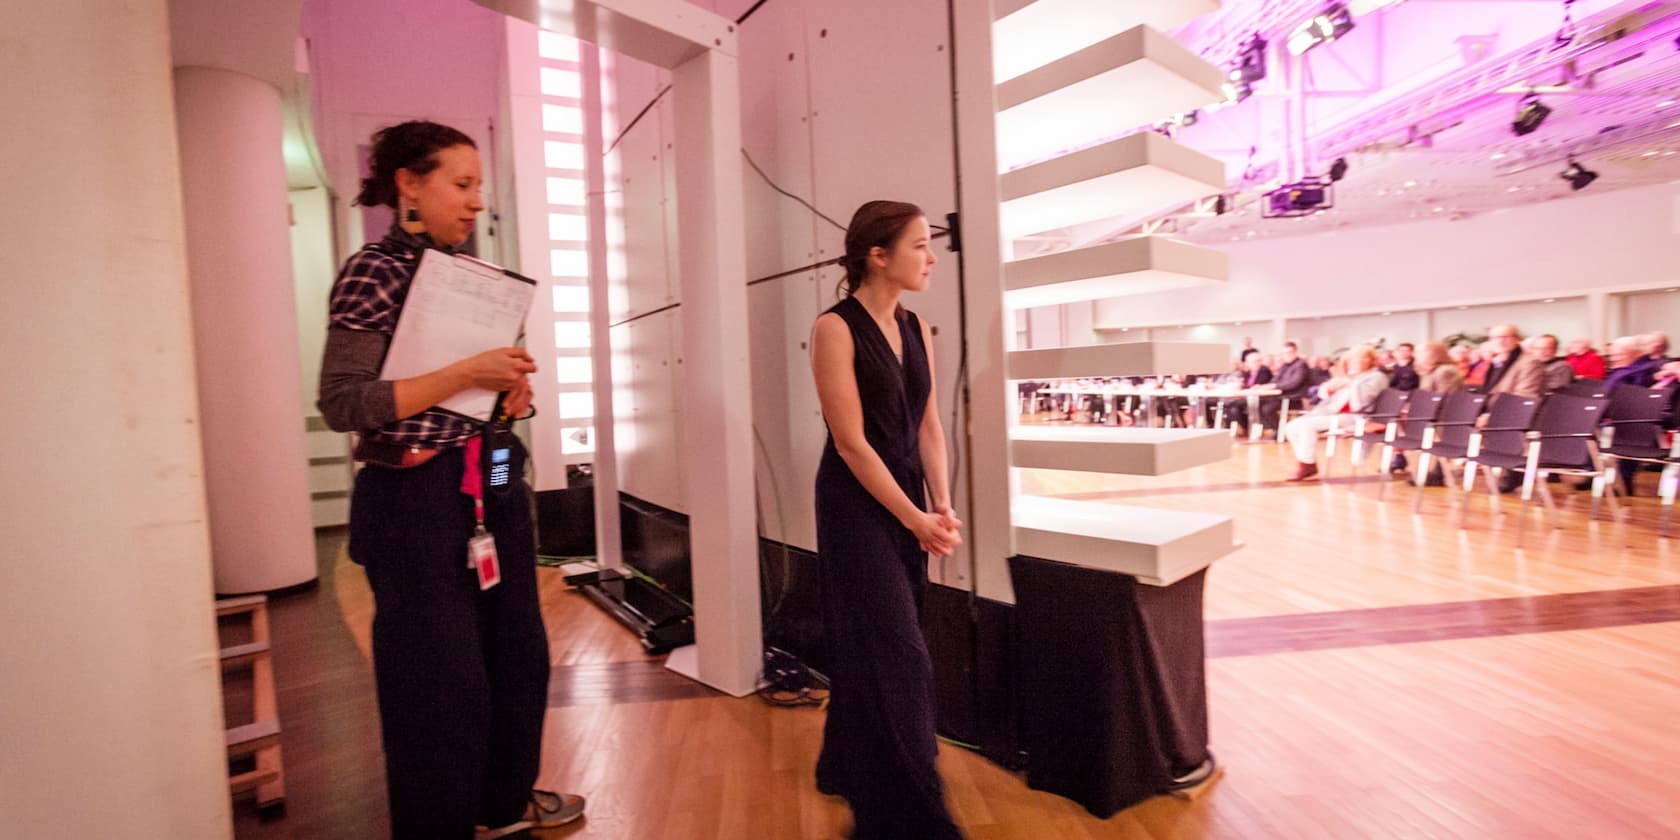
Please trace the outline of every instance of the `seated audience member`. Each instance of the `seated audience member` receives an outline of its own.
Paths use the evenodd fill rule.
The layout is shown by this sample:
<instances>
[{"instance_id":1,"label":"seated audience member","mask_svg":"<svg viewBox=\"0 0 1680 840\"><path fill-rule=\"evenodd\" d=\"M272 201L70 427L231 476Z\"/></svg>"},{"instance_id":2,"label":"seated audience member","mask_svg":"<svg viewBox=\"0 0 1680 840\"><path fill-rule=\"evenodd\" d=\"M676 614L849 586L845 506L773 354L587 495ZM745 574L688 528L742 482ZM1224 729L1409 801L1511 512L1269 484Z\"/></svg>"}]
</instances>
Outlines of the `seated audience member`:
<instances>
[{"instance_id":1,"label":"seated audience member","mask_svg":"<svg viewBox=\"0 0 1680 840\"><path fill-rule=\"evenodd\" d=\"M1332 377L1332 360L1325 356L1312 356L1309 362L1309 380L1311 385L1317 385L1327 381Z\"/></svg>"},{"instance_id":2,"label":"seated audience member","mask_svg":"<svg viewBox=\"0 0 1680 840\"><path fill-rule=\"evenodd\" d=\"M1187 414L1189 403L1187 397L1170 395L1153 397L1156 415L1160 420L1160 425L1164 427L1189 426ZM1157 385L1164 389L1183 389L1194 378L1184 374L1175 374L1169 377L1164 377Z\"/></svg>"},{"instance_id":3,"label":"seated audience member","mask_svg":"<svg viewBox=\"0 0 1680 840\"><path fill-rule=\"evenodd\" d=\"M1577 378L1604 380L1607 371L1604 358L1592 348L1590 340L1584 337L1573 338L1568 345L1566 358Z\"/></svg>"},{"instance_id":4,"label":"seated audience member","mask_svg":"<svg viewBox=\"0 0 1680 840\"><path fill-rule=\"evenodd\" d=\"M1658 371L1650 388L1670 388L1680 383L1680 361L1668 361Z\"/></svg>"},{"instance_id":5,"label":"seated audience member","mask_svg":"<svg viewBox=\"0 0 1680 840\"><path fill-rule=\"evenodd\" d=\"M1470 355L1468 367L1465 372L1465 385L1467 389L1480 390L1485 383L1492 365L1492 361L1498 353L1495 344L1491 339L1476 346Z\"/></svg>"},{"instance_id":6,"label":"seated audience member","mask_svg":"<svg viewBox=\"0 0 1680 840\"><path fill-rule=\"evenodd\" d=\"M1671 365L1667 357L1668 343L1667 336L1659 331L1634 337L1617 338L1611 345L1610 358L1613 368L1606 377L1604 385L1606 394L1623 385L1642 387L1661 387L1667 384L1662 374ZM1632 461L1618 461L1617 465L1626 496L1635 495L1635 479L1639 470L1639 463ZM1582 482L1576 486L1583 489L1590 483Z\"/></svg>"},{"instance_id":7,"label":"seated audience member","mask_svg":"<svg viewBox=\"0 0 1680 840\"><path fill-rule=\"evenodd\" d=\"M1416 359L1416 374L1418 378L1418 387L1423 390L1444 393L1452 393L1463 389L1463 375L1458 366L1450 357L1448 348L1441 341L1426 342ZM1408 462L1404 454L1395 453L1390 465L1391 472L1406 470Z\"/></svg>"},{"instance_id":8,"label":"seated audience member","mask_svg":"<svg viewBox=\"0 0 1680 840\"><path fill-rule=\"evenodd\" d=\"M1277 357L1278 362L1272 384L1280 390L1280 396L1262 398L1260 405L1263 425L1277 430L1280 414L1286 400L1291 407L1304 408L1312 382L1307 361L1299 356L1297 343L1288 340Z\"/></svg>"},{"instance_id":9,"label":"seated audience member","mask_svg":"<svg viewBox=\"0 0 1680 840\"><path fill-rule=\"evenodd\" d=\"M1488 382L1482 384L1482 393L1487 394L1490 405L1509 393L1519 396L1540 396L1546 382L1546 366L1531 353L1523 353L1521 344L1518 340L1514 347L1494 357L1494 366L1487 371ZM1499 338L1500 346L1508 346L1515 338ZM1514 328L1510 328L1510 334L1517 334ZM1483 423L1488 415L1482 415Z\"/></svg>"},{"instance_id":10,"label":"seated audience member","mask_svg":"<svg viewBox=\"0 0 1680 840\"><path fill-rule=\"evenodd\" d=\"M1605 392L1609 393L1622 384L1642 387L1650 387L1663 363L1662 359L1648 355L1654 343L1650 334L1636 337L1626 336L1616 339L1610 347L1610 360L1611 369L1605 379ZM1666 339L1662 340L1662 349L1666 352Z\"/></svg>"},{"instance_id":11,"label":"seated audience member","mask_svg":"<svg viewBox=\"0 0 1680 840\"><path fill-rule=\"evenodd\" d=\"M1319 399L1319 386L1333 378L1333 367L1332 360L1324 356L1313 356L1309 361L1308 377L1309 381L1307 400L1309 404L1316 404Z\"/></svg>"},{"instance_id":12,"label":"seated audience member","mask_svg":"<svg viewBox=\"0 0 1680 840\"><path fill-rule=\"evenodd\" d=\"M1538 397L1542 393L1544 366L1532 355L1524 354L1520 335L1514 325L1502 324L1493 328L1489 338L1495 345L1495 353L1479 391L1490 395L1515 394L1526 397Z\"/></svg>"},{"instance_id":13,"label":"seated audience member","mask_svg":"<svg viewBox=\"0 0 1680 840\"><path fill-rule=\"evenodd\" d=\"M1450 352L1444 343L1438 341L1426 342L1420 353L1416 364L1419 387L1425 390L1443 393L1450 393L1462 390L1464 386L1463 375L1458 366L1450 357Z\"/></svg>"},{"instance_id":14,"label":"seated audience member","mask_svg":"<svg viewBox=\"0 0 1680 840\"><path fill-rule=\"evenodd\" d=\"M1250 348L1243 351L1241 361L1244 367L1244 374L1238 385L1245 389L1271 384L1273 380L1273 372L1262 364L1260 352L1256 349ZM1248 415L1246 397L1229 397L1224 400L1224 416L1227 422L1239 427L1240 434L1246 436L1249 431L1248 426L1251 419Z\"/></svg>"},{"instance_id":15,"label":"seated audience member","mask_svg":"<svg viewBox=\"0 0 1680 840\"><path fill-rule=\"evenodd\" d=\"M1556 392L1569 385L1575 378L1575 371L1568 361L1557 356L1558 340L1556 336L1549 334L1544 334L1528 340L1527 354L1531 356L1539 363L1542 373L1541 394L1550 394Z\"/></svg>"},{"instance_id":16,"label":"seated audience member","mask_svg":"<svg viewBox=\"0 0 1680 840\"><path fill-rule=\"evenodd\" d=\"M1475 347L1466 342L1459 342L1448 349L1449 357L1459 369L1462 378L1468 375Z\"/></svg>"},{"instance_id":17,"label":"seated audience member","mask_svg":"<svg viewBox=\"0 0 1680 840\"><path fill-rule=\"evenodd\" d=\"M1397 345L1393 352L1393 365L1389 369L1390 387L1404 391L1412 391L1419 387L1420 377L1415 365L1413 344L1406 342Z\"/></svg>"},{"instance_id":18,"label":"seated audience member","mask_svg":"<svg viewBox=\"0 0 1680 840\"><path fill-rule=\"evenodd\" d=\"M1382 369L1385 374L1391 374L1396 361L1396 355L1392 350L1385 348L1378 351L1378 367Z\"/></svg>"},{"instance_id":19,"label":"seated audience member","mask_svg":"<svg viewBox=\"0 0 1680 840\"><path fill-rule=\"evenodd\" d=\"M1647 355L1648 362L1658 369L1671 360L1669 356L1669 340L1664 332L1658 331L1642 335L1642 348Z\"/></svg>"},{"instance_id":20,"label":"seated audience member","mask_svg":"<svg viewBox=\"0 0 1680 840\"><path fill-rule=\"evenodd\" d=\"M1365 412L1388 385L1388 377L1376 364L1376 353L1369 345L1352 348L1343 358L1344 376L1330 380L1321 386L1321 401L1307 414L1290 421L1286 426L1288 439L1298 462L1297 471L1288 481L1305 481L1317 475L1316 452L1319 433L1333 427L1341 414L1356 414Z\"/></svg>"}]
</instances>

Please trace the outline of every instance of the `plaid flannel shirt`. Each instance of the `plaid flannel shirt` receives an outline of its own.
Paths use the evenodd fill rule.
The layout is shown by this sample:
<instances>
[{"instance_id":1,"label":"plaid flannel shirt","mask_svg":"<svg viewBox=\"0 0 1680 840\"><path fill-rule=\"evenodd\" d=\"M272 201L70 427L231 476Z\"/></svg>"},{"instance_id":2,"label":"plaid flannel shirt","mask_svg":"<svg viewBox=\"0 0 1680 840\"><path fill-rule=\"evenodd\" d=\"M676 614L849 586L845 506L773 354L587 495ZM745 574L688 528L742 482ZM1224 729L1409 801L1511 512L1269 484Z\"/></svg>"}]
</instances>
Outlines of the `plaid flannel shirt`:
<instances>
[{"instance_id":1,"label":"plaid flannel shirt","mask_svg":"<svg viewBox=\"0 0 1680 840\"><path fill-rule=\"evenodd\" d=\"M335 281L329 300L329 327L383 333L387 342L395 330L413 276L425 248L441 248L427 236L408 233L398 225L394 225L380 242L368 244L349 258ZM432 407L414 416L390 422L376 430L360 433L363 438L403 446L436 449L454 447L479 434L480 427L471 419Z\"/></svg>"}]
</instances>

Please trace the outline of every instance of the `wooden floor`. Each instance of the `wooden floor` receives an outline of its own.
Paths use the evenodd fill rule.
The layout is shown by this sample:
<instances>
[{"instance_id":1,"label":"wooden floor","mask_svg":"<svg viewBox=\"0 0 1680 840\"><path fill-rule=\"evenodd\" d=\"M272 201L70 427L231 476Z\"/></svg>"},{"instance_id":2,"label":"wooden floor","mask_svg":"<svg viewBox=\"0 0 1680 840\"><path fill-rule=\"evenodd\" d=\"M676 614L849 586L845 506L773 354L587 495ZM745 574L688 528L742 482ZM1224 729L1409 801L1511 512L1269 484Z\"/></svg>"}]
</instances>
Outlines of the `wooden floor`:
<instances>
[{"instance_id":1,"label":"wooden floor","mask_svg":"<svg viewBox=\"0 0 1680 840\"><path fill-rule=\"evenodd\" d=\"M1099 838L1680 837L1680 564L1669 541L1656 538L1654 499L1638 498L1623 523L1589 523L1576 493L1561 490L1563 528L1554 531L1507 496L1504 517L1490 516L1484 495L1456 516L1443 489L1427 489L1424 514L1411 515L1411 487L1396 483L1379 503L1376 478L1293 485L1281 481L1293 464L1284 446L1241 446L1229 462L1153 480L1038 471L1022 478L1027 492L1231 514L1245 547L1214 566L1207 587L1211 746L1228 773L1196 802L1157 798L1103 821L963 749L942 744L940 762L954 812L971 838ZM542 784L591 797L586 821L543 836L590 838L832 838L842 836L849 820L843 801L816 793L813 774L823 714L697 691L655 670L628 634L544 569L543 591L556 675L546 734ZM262 823L242 804L237 832L241 838L380 836L385 830L377 732L365 646L371 605L364 580L330 539L322 542L332 573L302 608L277 603L274 618L290 798L284 819Z\"/></svg>"}]
</instances>

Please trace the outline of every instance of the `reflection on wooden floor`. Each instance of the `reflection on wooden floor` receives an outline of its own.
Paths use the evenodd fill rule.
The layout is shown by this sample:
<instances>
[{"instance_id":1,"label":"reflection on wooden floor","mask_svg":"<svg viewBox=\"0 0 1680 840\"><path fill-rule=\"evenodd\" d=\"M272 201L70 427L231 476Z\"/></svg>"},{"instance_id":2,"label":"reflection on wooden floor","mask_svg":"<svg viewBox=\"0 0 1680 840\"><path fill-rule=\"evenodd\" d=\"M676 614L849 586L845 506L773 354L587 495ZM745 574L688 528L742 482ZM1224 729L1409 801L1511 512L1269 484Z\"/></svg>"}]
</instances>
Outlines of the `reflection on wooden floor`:
<instances>
[{"instance_id":1,"label":"reflection on wooden floor","mask_svg":"<svg viewBox=\"0 0 1680 840\"><path fill-rule=\"evenodd\" d=\"M1589 523L1581 499L1565 492L1563 528L1553 531L1536 513L1518 536L1516 503L1494 519L1483 496L1472 499L1460 530L1442 490L1430 489L1423 515L1410 514L1410 486L1391 487L1387 501L1376 501L1376 480L1302 486L1277 484L1291 463L1284 446L1241 447L1230 462L1155 479L1040 472L1022 476L1026 492L1232 514L1245 547L1213 567L1208 584L1212 747L1229 773L1197 802L1158 798L1102 821L1067 800L1026 789L1019 777L959 748L942 744L940 762L954 812L972 838L1680 837L1680 564L1655 533L1654 500L1637 498L1626 523ZM577 693L559 684L548 718L542 783L591 797L587 821L543 836L605 838L836 838L849 820L843 801L817 794L812 773L823 714L698 692L686 699L652 700L653 665L630 636L544 569L543 589L556 673L577 675ZM340 660L320 675L287 671L284 641L275 642L290 784L300 759L311 776L369 775L364 756L378 746L364 646L371 607L359 571L342 561L322 598L338 610L312 613ZM264 826L241 816L240 837L377 837L385 822L323 826L296 783L285 821ZM300 756L294 733L313 724L307 705L331 701L333 736L307 742L321 757ZM287 690L299 679L312 684L307 695ZM382 812L382 796L360 807ZM335 762L340 751L362 761Z\"/></svg>"}]
</instances>

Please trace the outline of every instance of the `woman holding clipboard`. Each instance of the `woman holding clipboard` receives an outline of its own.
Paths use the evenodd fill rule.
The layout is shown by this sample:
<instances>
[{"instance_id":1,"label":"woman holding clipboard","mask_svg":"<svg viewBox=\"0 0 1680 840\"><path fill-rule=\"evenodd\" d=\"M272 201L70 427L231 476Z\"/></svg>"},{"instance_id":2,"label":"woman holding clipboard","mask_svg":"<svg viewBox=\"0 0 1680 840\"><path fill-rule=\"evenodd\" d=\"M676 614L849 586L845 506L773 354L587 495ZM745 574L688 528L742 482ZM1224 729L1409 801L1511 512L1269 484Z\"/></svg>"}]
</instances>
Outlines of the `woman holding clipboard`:
<instances>
[{"instance_id":1,"label":"woman holding clipboard","mask_svg":"<svg viewBox=\"0 0 1680 840\"><path fill-rule=\"evenodd\" d=\"M524 450L512 439L507 493L484 493L480 475L483 423L435 407L469 387L503 392L502 417L519 417L532 403L528 375L537 368L521 347L494 348L422 375L394 381L380 378L380 370L422 254L428 248L452 252L469 239L476 214L483 210L480 161L473 140L452 127L418 120L388 127L374 134L370 176L363 181L357 204L392 206L399 220L383 238L349 257L332 288L328 333L321 371L319 408L332 430L357 433L355 458L363 463L352 494L349 552L365 570L377 607L371 634L394 838L472 838L500 837L575 820L583 813L583 797L533 790L539 765L549 672L547 639L538 601L528 489L521 480Z\"/></svg>"}]
</instances>

